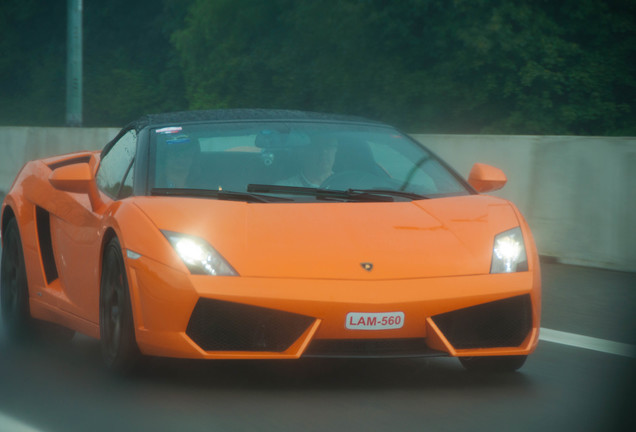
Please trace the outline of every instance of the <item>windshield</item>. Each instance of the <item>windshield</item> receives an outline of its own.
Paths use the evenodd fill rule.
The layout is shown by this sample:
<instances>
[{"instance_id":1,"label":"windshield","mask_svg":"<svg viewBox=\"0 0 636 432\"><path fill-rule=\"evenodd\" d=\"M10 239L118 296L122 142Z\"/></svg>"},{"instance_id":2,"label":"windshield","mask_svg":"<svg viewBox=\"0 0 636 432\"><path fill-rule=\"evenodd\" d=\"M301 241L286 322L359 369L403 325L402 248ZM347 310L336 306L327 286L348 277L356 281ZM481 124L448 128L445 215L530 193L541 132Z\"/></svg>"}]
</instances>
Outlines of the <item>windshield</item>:
<instances>
[{"instance_id":1,"label":"windshield","mask_svg":"<svg viewBox=\"0 0 636 432\"><path fill-rule=\"evenodd\" d=\"M419 144L390 127L344 123L304 122L237 122L231 123L190 124L156 128L151 133L151 189L155 195L182 195L215 197L222 199L236 199L256 192L261 196L284 196L296 201L306 201L330 199L348 200L381 195L392 201L469 194L468 190L440 161ZM227 193L201 194L192 191L222 191ZM344 194L325 193L326 190L348 192Z\"/></svg>"}]
</instances>

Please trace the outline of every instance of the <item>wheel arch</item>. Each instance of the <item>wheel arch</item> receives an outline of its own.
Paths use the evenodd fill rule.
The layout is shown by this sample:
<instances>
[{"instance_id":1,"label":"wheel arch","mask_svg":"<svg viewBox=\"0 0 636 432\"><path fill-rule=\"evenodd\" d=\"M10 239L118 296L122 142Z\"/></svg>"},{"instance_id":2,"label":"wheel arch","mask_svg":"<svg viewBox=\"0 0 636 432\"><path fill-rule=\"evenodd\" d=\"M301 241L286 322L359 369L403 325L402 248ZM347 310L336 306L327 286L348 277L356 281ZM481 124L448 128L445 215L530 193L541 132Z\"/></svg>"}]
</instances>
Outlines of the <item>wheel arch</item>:
<instances>
[{"instance_id":1,"label":"wheel arch","mask_svg":"<svg viewBox=\"0 0 636 432\"><path fill-rule=\"evenodd\" d=\"M103 252L106 247L106 246L112 239L116 237L119 238L114 228L110 227L108 228L107 228L102 238L101 247L100 261L103 260Z\"/></svg>"},{"instance_id":2,"label":"wheel arch","mask_svg":"<svg viewBox=\"0 0 636 432\"><path fill-rule=\"evenodd\" d=\"M6 205L3 210L2 215L2 224L0 230L3 236L5 232L7 227L10 220L16 217L15 213L10 205Z\"/></svg>"},{"instance_id":3,"label":"wheel arch","mask_svg":"<svg viewBox=\"0 0 636 432\"><path fill-rule=\"evenodd\" d=\"M99 315L99 324L100 332L99 337L102 349L102 355L108 368L116 372L123 373L129 372L137 365L141 354L137 343L135 314L132 304L133 300L131 296L129 274L124 253L119 236L113 226L106 229L102 241L102 248L100 256ZM117 259L121 259L121 267L119 271L124 273L123 282L118 284L121 290L111 287L111 291L103 291L104 276L109 274L105 268L108 261L106 257L117 253ZM120 318L113 317L110 312L114 301L121 312ZM120 330L113 329L113 319L121 324ZM115 244L119 244L119 248L114 248ZM115 333L120 336L114 338ZM113 292L119 293L113 296Z\"/></svg>"},{"instance_id":4,"label":"wheel arch","mask_svg":"<svg viewBox=\"0 0 636 432\"><path fill-rule=\"evenodd\" d=\"M106 248L111 241L116 238L120 245L123 262L123 270L126 276L133 317L133 323L137 324L137 312L133 304L133 296L136 295L132 292L134 288L133 287L130 280L130 273L126 264L126 259L125 250L123 247L120 234L112 226L107 228L102 238L99 262L99 283L98 287L99 293L100 296L102 287L101 284L104 262L104 255Z\"/></svg>"},{"instance_id":5,"label":"wheel arch","mask_svg":"<svg viewBox=\"0 0 636 432\"><path fill-rule=\"evenodd\" d=\"M119 236L113 227L108 227L105 231L101 241L98 266L99 270L99 279L100 283L98 286L99 291L101 292L101 280L103 271L104 257L104 253L106 248L109 243L113 238L117 238L119 241Z\"/></svg>"},{"instance_id":6,"label":"wheel arch","mask_svg":"<svg viewBox=\"0 0 636 432\"><path fill-rule=\"evenodd\" d=\"M103 236L101 242L99 253L99 260L97 264L99 271L98 276L99 274L98 283L98 295L101 295L101 283L103 271L104 263L104 253L106 248L110 241L114 238L119 238L114 228L108 227L105 231Z\"/></svg>"}]
</instances>

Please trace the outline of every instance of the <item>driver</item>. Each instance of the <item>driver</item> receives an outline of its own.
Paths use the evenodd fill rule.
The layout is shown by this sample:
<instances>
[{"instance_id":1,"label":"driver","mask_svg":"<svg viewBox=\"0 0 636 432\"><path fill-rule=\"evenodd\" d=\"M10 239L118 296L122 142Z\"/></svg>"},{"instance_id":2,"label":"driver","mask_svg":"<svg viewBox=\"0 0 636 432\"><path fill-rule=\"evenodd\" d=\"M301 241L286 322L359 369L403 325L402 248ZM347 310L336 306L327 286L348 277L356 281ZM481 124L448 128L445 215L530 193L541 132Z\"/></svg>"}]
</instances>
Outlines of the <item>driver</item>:
<instances>
[{"instance_id":1,"label":"driver","mask_svg":"<svg viewBox=\"0 0 636 432\"><path fill-rule=\"evenodd\" d=\"M189 137L188 135L182 134L166 140L165 155L165 178L164 180L168 188L185 188L191 185L193 177L196 175L197 161L200 151L200 147L197 139Z\"/></svg>"},{"instance_id":2,"label":"driver","mask_svg":"<svg viewBox=\"0 0 636 432\"><path fill-rule=\"evenodd\" d=\"M301 153L300 170L296 175L278 182L278 185L308 187L319 187L328 178L333 174L333 167L338 146L338 141L336 137L327 135L315 135L311 137L311 142L307 147L303 148Z\"/></svg>"}]
</instances>

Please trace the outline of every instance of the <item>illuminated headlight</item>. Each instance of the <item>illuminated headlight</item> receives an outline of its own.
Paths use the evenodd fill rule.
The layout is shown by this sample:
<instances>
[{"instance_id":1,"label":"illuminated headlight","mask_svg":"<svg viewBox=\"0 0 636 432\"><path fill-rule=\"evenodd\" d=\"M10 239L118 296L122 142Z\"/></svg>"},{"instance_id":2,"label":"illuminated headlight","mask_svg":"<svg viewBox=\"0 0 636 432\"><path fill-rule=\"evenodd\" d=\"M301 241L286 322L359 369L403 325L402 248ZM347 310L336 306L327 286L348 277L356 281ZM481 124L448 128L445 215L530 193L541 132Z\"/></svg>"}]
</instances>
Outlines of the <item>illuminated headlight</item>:
<instances>
[{"instance_id":1,"label":"illuminated headlight","mask_svg":"<svg viewBox=\"0 0 636 432\"><path fill-rule=\"evenodd\" d=\"M491 269L490 273L506 273L524 271L528 271L528 266L526 252L521 229L518 227L499 234L495 237L492 258Z\"/></svg>"},{"instance_id":2,"label":"illuminated headlight","mask_svg":"<svg viewBox=\"0 0 636 432\"><path fill-rule=\"evenodd\" d=\"M238 276L238 274L224 258L211 246L203 239L193 236L167 231L162 231L180 257L192 274L220 276Z\"/></svg>"}]
</instances>

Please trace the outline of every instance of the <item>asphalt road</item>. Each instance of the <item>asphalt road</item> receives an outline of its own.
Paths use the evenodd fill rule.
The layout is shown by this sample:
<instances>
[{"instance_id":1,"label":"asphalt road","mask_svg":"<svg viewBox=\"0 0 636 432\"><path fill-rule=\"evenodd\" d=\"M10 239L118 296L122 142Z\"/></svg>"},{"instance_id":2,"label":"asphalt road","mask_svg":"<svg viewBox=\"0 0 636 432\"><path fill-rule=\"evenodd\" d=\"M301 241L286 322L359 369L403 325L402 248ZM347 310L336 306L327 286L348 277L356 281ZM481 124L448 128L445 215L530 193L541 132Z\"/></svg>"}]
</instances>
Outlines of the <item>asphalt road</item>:
<instances>
[{"instance_id":1,"label":"asphalt road","mask_svg":"<svg viewBox=\"0 0 636 432\"><path fill-rule=\"evenodd\" d=\"M482 375L465 372L456 359L376 360L259 362L206 362L154 359L142 375L124 380L114 377L101 367L98 341L76 336L70 343L14 348L0 335L0 432L48 431L323 431L595 431L636 430L633 413L636 403L636 358L542 340L519 373L499 375ZM636 346L636 273L624 273L546 263L543 267L543 327Z\"/></svg>"}]
</instances>

